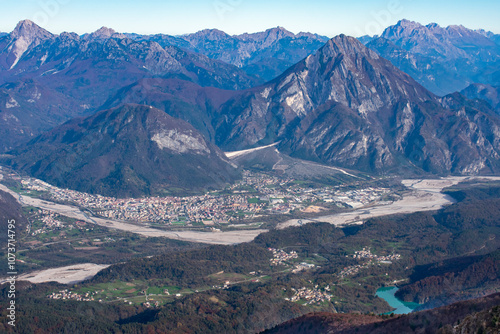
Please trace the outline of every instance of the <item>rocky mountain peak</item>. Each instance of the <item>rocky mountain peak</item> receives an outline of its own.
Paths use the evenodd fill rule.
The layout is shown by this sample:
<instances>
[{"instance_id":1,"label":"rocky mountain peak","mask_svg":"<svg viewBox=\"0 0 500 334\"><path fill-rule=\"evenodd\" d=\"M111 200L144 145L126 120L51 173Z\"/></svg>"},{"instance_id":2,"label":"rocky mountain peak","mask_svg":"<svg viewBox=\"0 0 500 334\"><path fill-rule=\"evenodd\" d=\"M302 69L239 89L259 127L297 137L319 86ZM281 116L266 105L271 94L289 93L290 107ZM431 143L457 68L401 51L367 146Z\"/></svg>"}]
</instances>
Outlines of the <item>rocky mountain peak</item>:
<instances>
[{"instance_id":1,"label":"rocky mountain peak","mask_svg":"<svg viewBox=\"0 0 500 334\"><path fill-rule=\"evenodd\" d=\"M108 39L112 37L112 36L116 34L116 31L110 28L104 26L94 32L86 36L88 40L89 39Z\"/></svg>"},{"instance_id":2,"label":"rocky mountain peak","mask_svg":"<svg viewBox=\"0 0 500 334\"><path fill-rule=\"evenodd\" d=\"M415 34L415 31L427 31L428 28L420 24L420 23L404 19L399 21L398 21L396 25L391 26L385 29L381 36L382 37L390 40L393 39L398 39L411 36Z\"/></svg>"},{"instance_id":3,"label":"rocky mountain peak","mask_svg":"<svg viewBox=\"0 0 500 334\"><path fill-rule=\"evenodd\" d=\"M290 69L272 83L276 85L269 90L278 93L273 98L283 110L281 117L287 120L300 119L300 123L293 136L288 136L289 129L284 128L275 135L278 139L284 133L289 137L283 140L283 147L306 156L322 159L330 163L379 170L396 165L397 157L402 155L424 170L436 172L476 173L489 168L485 163L485 159L498 160L498 143L484 139L486 133L498 133L498 120L487 107L470 104L459 96L450 96L446 102L440 103L439 99L417 83L408 75L395 67L388 61L377 55L352 36L339 35L332 39L316 53ZM472 129L465 134L457 135L459 127L449 129L449 133L442 135L440 129L446 126L448 117L459 117L455 122ZM477 126L469 116L475 112L481 114L481 124ZM422 157L414 158L414 151L423 152ZM263 137L255 137L252 141L263 141ZM237 131L249 133L249 129L244 128ZM252 125L257 122L254 116ZM257 110L253 104L251 110Z\"/></svg>"},{"instance_id":4,"label":"rocky mountain peak","mask_svg":"<svg viewBox=\"0 0 500 334\"><path fill-rule=\"evenodd\" d=\"M10 35L12 39L24 38L25 40L32 41L37 38L42 39L47 39L53 37L53 34L42 28L33 22L29 20L20 21Z\"/></svg>"},{"instance_id":5,"label":"rocky mountain peak","mask_svg":"<svg viewBox=\"0 0 500 334\"><path fill-rule=\"evenodd\" d=\"M471 46L492 47L496 44L485 36L485 35L467 28L462 25L451 25L447 27L442 27L435 23L431 23L425 26L413 21L401 20L396 24L385 29L381 36L393 42L408 51L440 57L464 58L468 57L467 53Z\"/></svg>"},{"instance_id":6,"label":"rocky mountain peak","mask_svg":"<svg viewBox=\"0 0 500 334\"><path fill-rule=\"evenodd\" d=\"M10 41L7 48L8 52L7 63L11 69L16 66L21 57L30 47L39 45L43 41L54 37L54 35L29 20L25 20L19 22L14 30L10 33Z\"/></svg>"},{"instance_id":7,"label":"rocky mountain peak","mask_svg":"<svg viewBox=\"0 0 500 334\"><path fill-rule=\"evenodd\" d=\"M446 33L448 36L448 38L456 39L463 38L471 38L486 39L486 37L474 31L467 28L462 25L451 25L443 29Z\"/></svg>"},{"instance_id":8,"label":"rocky mountain peak","mask_svg":"<svg viewBox=\"0 0 500 334\"><path fill-rule=\"evenodd\" d=\"M77 34L72 32L62 32L59 36L60 39L65 40L79 40L80 38L81 37Z\"/></svg>"},{"instance_id":9,"label":"rocky mountain peak","mask_svg":"<svg viewBox=\"0 0 500 334\"><path fill-rule=\"evenodd\" d=\"M490 38L494 36L495 34L493 32L484 30L485 29L477 29L473 30L477 33L478 33L488 38Z\"/></svg>"},{"instance_id":10,"label":"rocky mountain peak","mask_svg":"<svg viewBox=\"0 0 500 334\"><path fill-rule=\"evenodd\" d=\"M331 82L329 86L323 88L323 94L328 93L328 98L321 101L333 100L351 108L358 108L361 114L379 109L383 105L392 105L397 101L409 99L422 100L434 99L432 95L407 75L397 69L389 62L382 58L375 52L365 46L356 38L341 34L329 40L313 57L306 60L306 64L320 75L322 80Z\"/></svg>"},{"instance_id":11,"label":"rocky mountain peak","mask_svg":"<svg viewBox=\"0 0 500 334\"><path fill-rule=\"evenodd\" d=\"M395 26L398 27L400 27L408 29L413 29L422 27L422 24L421 24L417 22L406 19L401 19L403 20L399 20Z\"/></svg>"},{"instance_id":12,"label":"rocky mountain peak","mask_svg":"<svg viewBox=\"0 0 500 334\"><path fill-rule=\"evenodd\" d=\"M350 55L354 55L363 54L368 55L374 59L378 59L379 57L376 53L366 47L356 38L342 34L329 40L318 52L331 57L339 54Z\"/></svg>"},{"instance_id":13,"label":"rocky mountain peak","mask_svg":"<svg viewBox=\"0 0 500 334\"><path fill-rule=\"evenodd\" d=\"M299 32L299 33L295 35L298 38L304 38L321 39L328 39L328 37L319 35L320 34L316 34L308 32Z\"/></svg>"},{"instance_id":14,"label":"rocky mountain peak","mask_svg":"<svg viewBox=\"0 0 500 334\"><path fill-rule=\"evenodd\" d=\"M462 25L451 25L444 29L447 36L451 43L459 47L461 47L469 45L473 45L483 47L495 47L495 42L493 41L487 36L476 31L467 28Z\"/></svg>"},{"instance_id":15,"label":"rocky mountain peak","mask_svg":"<svg viewBox=\"0 0 500 334\"><path fill-rule=\"evenodd\" d=\"M458 31L473 31L467 28L462 25L451 25L446 28L447 30Z\"/></svg>"},{"instance_id":16,"label":"rocky mountain peak","mask_svg":"<svg viewBox=\"0 0 500 334\"><path fill-rule=\"evenodd\" d=\"M290 38L295 38L296 35L282 27L278 26L273 28L268 29L262 32L252 33L250 34L246 33L239 36L242 40L252 41L260 43L264 47L271 45L277 41L281 39L289 37Z\"/></svg>"},{"instance_id":17,"label":"rocky mountain peak","mask_svg":"<svg viewBox=\"0 0 500 334\"><path fill-rule=\"evenodd\" d=\"M278 26L279 27L272 28L265 31L259 36L262 41L264 45L271 44L281 39L289 37L290 38L294 38L295 36L296 35L282 27Z\"/></svg>"},{"instance_id":18,"label":"rocky mountain peak","mask_svg":"<svg viewBox=\"0 0 500 334\"><path fill-rule=\"evenodd\" d=\"M267 137L269 133L274 132L277 139L284 134L291 123L303 120L302 128L309 127L304 123L313 122L318 115L318 110L322 108L331 108L356 115L356 120L374 117L381 110L389 109L401 103L406 105L406 101L425 101L435 99L432 95L407 75L396 68L388 61L380 57L373 51L366 47L354 37L340 35L331 39L315 53L290 68L281 75L261 88L242 112L240 104L235 104L235 109L227 112L235 115L236 123L227 128L234 128L229 134L228 145L240 144L250 146L260 142L265 143L269 142ZM282 127L267 128L270 116L275 114L277 109Z\"/></svg>"},{"instance_id":19,"label":"rocky mountain peak","mask_svg":"<svg viewBox=\"0 0 500 334\"><path fill-rule=\"evenodd\" d=\"M277 37L277 38L290 37L295 37L295 34L287 30L284 27L278 26L277 27L269 29L265 31L268 35L273 35Z\"/></svg>"},{"instance_id":20,"label":"rocky mountain peak","mask_svg":"<svg viewBox=\"0 0 500 334\"><path fill-rule=\"evenodd\" d=\"M194 34L190 35L186 35L186 38L187 36L189 40L197 39L201 39L201 38L212 41L217 41L225 39L230 37L229 35L222 31L217 29L205 29L200 31L199 31Z\"/></svg>"}]
</instances>

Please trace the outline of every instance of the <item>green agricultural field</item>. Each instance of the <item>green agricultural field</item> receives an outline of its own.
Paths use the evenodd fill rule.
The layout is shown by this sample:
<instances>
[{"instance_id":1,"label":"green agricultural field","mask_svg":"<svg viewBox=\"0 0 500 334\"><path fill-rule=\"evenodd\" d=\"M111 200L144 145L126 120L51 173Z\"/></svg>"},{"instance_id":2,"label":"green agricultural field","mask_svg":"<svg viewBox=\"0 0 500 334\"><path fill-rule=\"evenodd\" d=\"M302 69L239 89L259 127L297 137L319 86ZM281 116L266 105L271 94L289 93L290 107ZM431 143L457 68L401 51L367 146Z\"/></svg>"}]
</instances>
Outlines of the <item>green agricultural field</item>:
<instances>
[{"instance_id":1,"label":"green agricultural field","mask_svg":"<svg viewBox=\"0 0 500 334\"><path fill-rule=\"evenodd\" d=\"M172 225L179 226L186 226L187 222L185 221L175 221L171 223Z\"/></svg>"},{"instance_id":2,"label":"green agricultural field","mask_svg":"<svg viewBox=\"0 0 500 334\"><path fill-rule=\"evenodd\" d=\"M182 288L178 286L165 285L155 286L156 281L147 281L135 280L131 282L115 281L107 283L87 284L80 286L76 286L71 292L82 295L88 294L96 300L102 300L106 302L116 302L129 301L135 304L143 303L146 301L158 301L162 303L169 302L177 298L177 294L185 295L207 290L208 287L193 290Z\"/></svg>"}]
</instances>

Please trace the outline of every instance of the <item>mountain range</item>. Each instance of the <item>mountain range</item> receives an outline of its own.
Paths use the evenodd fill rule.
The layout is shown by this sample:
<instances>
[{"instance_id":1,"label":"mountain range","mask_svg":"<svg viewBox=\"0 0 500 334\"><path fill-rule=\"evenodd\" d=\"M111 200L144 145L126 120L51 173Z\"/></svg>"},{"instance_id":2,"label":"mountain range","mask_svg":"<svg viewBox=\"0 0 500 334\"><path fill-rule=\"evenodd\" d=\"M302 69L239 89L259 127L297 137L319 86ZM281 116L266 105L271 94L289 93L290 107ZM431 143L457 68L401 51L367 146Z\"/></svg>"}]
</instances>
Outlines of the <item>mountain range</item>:
<instances>
[{"instance_id":1,"label":"mountain range","mask_svg":"<svg viewBox=\"0 0 500 334\"><path fill-rule=\"evenodd\" d=\"M329 41L317 52L293 66L280 76L264 85L241 91L231 91L200 87L195 84L169 80L144 80L122 90L105 105L109 107L116 106L123 101L150 104L191 123L217 145L226 150L236 150L281 141L279 148L294 156L366 171L377 172L398 167L441 173L464 173L497 170L498 145L488 137L498 135L498 117L486 103L469 101L458 94L440 98L436 96L355 39L342 35ZM470 134L461 133L463 128L470 128ZM453 123L448 122L451 116Z\"/></svg>"},{"instance_id":2,"label":"mountain range","mask_svg":"<svg viewBox=\"0 0 500 334\"><path fill-rule=\"evenodd\" d=\"M250 75L254 75L266 81L271 80L283 72L289 67L315 51L328 41L328 37L310 33L303 33L295 34L282 27L276 27L262 32L230 36L224 32L216 29L207 29L191 34L181 35L176 37L162 34L145 36L134 36L138 40L147 40L154 41L163 46L175 46L205 55L212 58L237 66Z\"/></svg>"},{"instance_id":3,"label":"mountain range","mask_svg":"<svg viewBox=\"0 0 500 334\"><path fill-rule=\"evenodd\" d=\"M0 190L0 218L17 220L23 243L23 260L16 264L20 269L54 267L54 263L91 261L110 265L92 279L67 287L54 282L40 285L20 281L17 286L25 317L19 317L17 329L47 333L86 330L90 332L208 332L327 333L494 332L500 326L499 259L500 188L492 179L463 182L442 192L454 203L439 210L375 217L360 224L340 226L317 222L305 224L302 220L349 211L336 202L342 192L351 193L348 200L394 201L408 191L398 180L408 177L424 179L450 175L500 174L499 35L458 26L442 27L403 20L385 30L381 36L356 38L341 34L330 39L310 33L294 34L279 26L259 33L231 36L214 28L183 36L123 34L105 27L89 34L62 33L56 36L28 20L20 22L11 33L0 35L0 164L4 166L4 186L17 187L19 174L37 178L59 187L117 198L139 198L143 196L185 196L216 189L219 194L234 194L235 202L226 214L245 224L220 226L213 230L268 229L250 242L208 246L175 239L170 247L166 238L148 238L68 219L61 215L23 206L22 201ZM249 221L240 220L247 201L267 211L267 200L282 212L281 186L295 192L305 208L270 217L254 214ZM417 312L401 316L357 313L391 311L374 292L380 287L398 283L397 299L422 303ZM245 169L274 172L269 178L253 175L247 184L234 185ZM188 229L196 233L218 223L204 219ZM67 293L90 294L92 301L67 300ZM297 219L297 227L275 229L280 220ZM0 299L10 299L7 283L0 292ZM46 297L58 290L63 300ZM190 210L180 198L179 211ZM276 188L271 195L259 187ZM185 224L182 214L173 219ZM7 224L0 224L0 232L6 232ZM190 205L201 204L198 197ZM347 313L308 313L315 311Z\"/></svg>"},{"instance_id":4,"label":"mountain range","mask_svg":"<svg viewBox=\"0 0 500 334\"><path fill-rule=\"evenodd\" d=\"M58 162L58 152L65 152L65 133L82 119L55 127L74 117L90 117L100 110L118 110L123 104L154 106L179 121L190 123L209 145L215 145L225 150L240 150L279 142L277 148L283 153L299 158L377 174L390 173L476 174L498 172L500 165L500 119L493 89L484 94L472 88L464 92L471 100L458 93L438 97L388 60L353 37L340 35L329 40L314 52L324 37L305 33L295 35L279 27L261 33L230 36L218 30L207 30L184 36L119 34L107 27L81 37L73 33L52 34L28 21L21 21L13 32L0 38L0 117L5 120L0 129L7 139L2 145L3 153L25 143L9 153L19 156L10 159L12 165L38 177L81 190L111 192L95 179L84 185L56 179L52 166L41 163L40 157ZM391 45L392 50L400 49L420 57L431 57L430 68L453 72L443 64L454 58L456 67L464 58L496 64L495 43L487 35L459 27L422 26L411 21L400 21L397 25L387 28L380 38L370 40L369 45ZM242 69L266 59L277 59L287 62L298 61L268 83ZM137 176L135 186L127 186L122 195L148 193L161 177L145 180ZM152 152L148 130L132 126L126 136L141 138L141 152ZM214 185L234 179L231 167L220 168L224 177L209 177L203 185ZM84 165L93 164L79 156L77 165L63 163L67 177ZM105 179L120 163L113 160L99 174ZM182 185L179 177L158 184ZM104 137L95 134L92 144L97 148ZM120 113L110 113L118 118L109 122L121 122ZM474 75L485 77L478 66ZM147 158L153 168L154 154ZM92 131L78 124L79 131ZM91 179L79 174L83 181ZM53 151L45 143L51 143Z\"/></svg>"},{"instance_id":5,"label":"mountain range","mask_svg":"<svg viewBox=\"0 0 500 334\"><path fill-rule=\"evenodd\" d=\"M171 46L164 48L155 42L145 41L134 41L123 36L111 37L108 29L103 28L89 35L81 37L73 33L63 33L59 35L53 35L30 21L21 21L11 33L0 38L0 84L8 98L0 107L4 119L20 119L19 115L26 113L25 102L17 100L18 93L7 88L22 85L18 82L35 81L40 93L36 100L45 105L57 104L62 99L67 107L62 122L76 116L88 115L100 109L101 105L113 94L121 88L148 77L176 77L197 83L203 86L212 86L230 89L238 89L251 87L261 82L259 78L251 77L235 66ZM50 108L36 106L28 111L38 120L35 126L23 122L25 129L9 126L1 127L8 140L2 145L4 150L11 148L17 143L29 140L35 135L54 126L54 122L61 124L61 119L52 116ZM52 96L58 96L55 101Z\"/></svg>"},{"instance_id":6,"label":"mountain range","mask_svg":"<svg viewBox=\"0 0 500 334\"><path fill-rule=\"evenodd\" d=\"M490 84L496 86L500 85L500 51L499 36L483 30L477 31L454 25L442 27L435 23L425 25L407 20L401 20L395 25L388 27L380 36L370 37L365 37L361 40L369 47L391 62L400 69L409 74L423 86L440 96L459 91L474 83Z\"/></svg>"}]
</instances>

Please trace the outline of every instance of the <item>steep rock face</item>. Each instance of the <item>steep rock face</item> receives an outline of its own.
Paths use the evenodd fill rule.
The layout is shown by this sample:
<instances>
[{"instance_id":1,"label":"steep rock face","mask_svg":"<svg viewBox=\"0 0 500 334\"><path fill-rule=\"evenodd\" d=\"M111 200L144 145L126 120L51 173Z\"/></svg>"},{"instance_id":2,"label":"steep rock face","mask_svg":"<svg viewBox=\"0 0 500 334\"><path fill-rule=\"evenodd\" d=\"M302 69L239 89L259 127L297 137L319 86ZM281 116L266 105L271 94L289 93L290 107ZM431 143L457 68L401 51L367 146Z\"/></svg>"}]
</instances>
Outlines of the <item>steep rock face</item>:
<instances>
[{"instance_id":1,"label":"steep rock face","mask_svg":"<svg viewBox=\"0 0 500 334\"><path fill-rule=\"evenodd\" d=\"M356 39L341 35L331 40L315 54L306 58L266 85L245 92L231 99L222 106L219 121L216 127L218 133L217 142L223 147L231 150L255 145L261 145L279 141L282 150L295 156L362 170L378 172L396 170L421 170L440 174L453 173L464 174L497 171L498 167L499 151L499 118L486 104L467 100L458 94L439 99L389 62L364 46Z\"/></svg>"},{"instance_id":2,"label":"steep rock face","mask_svg":"<svg viewBox=\"0 0 500 334\"><path fill-rule=\"evenodd\" d=\"M289 124L297 118L302 118L323 104L330 101L337 102L348 108L356 109L360 115L366 115L396 104L403 99L421 102L435 97L409 77L355 39L341 34L330 41L315 54L308 57L288 70L275 80L257 89L250 90L242 97L230 101L223 107L223 113L231 123L227 137L221 142L225 145L234 146L239 144L250 145L274 139L284 134Z\"/></svg>"},{"instance_id":3,"label":"steep rock face","mask_svg":"<svg viewBox=\"0 0 500 334\"><path fill-rule=\"evenodd\" d=\"M399 71L394 71L394 67L387 61L365 47L355 39L344 35L340 35L330 41L314 55L309 56L301 65L305 65L303 70L299 72L298 76L303 78L309 94L314 100L315 105L319 105L329 100L337 101L351 108L356 108L362 112L371 112L379 109L384 105L392 105L402 98L410 99L416 101L421 101L431 98L433 94L429 93L407 75ZM293 69L298 70L298 66Z\"/></svg>"},{"instance_id":4,"label":"steep rock face","mask_svg":"<svg viewBox=\"0 0 500 334\"><path fill-rule=\"evenodd\" d=\"M129 104L116 108L103 111L83 119L75 119L44 134L31 142L25 147L13 152L15 156L11 162L14 167L36 177L59 186L86 192L118 197L161 194L169 193L169 187L196 189L220 186L238 177L238 172L227 160L224 154L216 147L208 142L191 126L183 121L173 118L156 108Z\"/></svg>"},{"instance_id":5,"label":"steep rock face","mask_svg":"<svg viewBox=\"0 0 500 334\"><path fill-rule=\"evenodd\" d=\"M323 161L336 165L353 166L365 170L378 170L394 163L393 157L382 136L375 127L357 112L338 103L330 102L324 104L306 116L294 130L293 136L283 141L282 148L285 152L290 152L295 156L316 160Z\"/></svg>"},{"instance_id":6,"label":"steep rock face","mask_svg":"<svg viewBox=\"0 0 500 334\"><path fill-rule=\"evenodd\" d=\"M33 23L32 21L26 20L19 22L15 29L8 35L0 36L0 69L4 70L7 69L11 69L15 66L26 51L31 47L38 45L45 40L52 38L52 34Z\"/></svg>"}]
</instances>

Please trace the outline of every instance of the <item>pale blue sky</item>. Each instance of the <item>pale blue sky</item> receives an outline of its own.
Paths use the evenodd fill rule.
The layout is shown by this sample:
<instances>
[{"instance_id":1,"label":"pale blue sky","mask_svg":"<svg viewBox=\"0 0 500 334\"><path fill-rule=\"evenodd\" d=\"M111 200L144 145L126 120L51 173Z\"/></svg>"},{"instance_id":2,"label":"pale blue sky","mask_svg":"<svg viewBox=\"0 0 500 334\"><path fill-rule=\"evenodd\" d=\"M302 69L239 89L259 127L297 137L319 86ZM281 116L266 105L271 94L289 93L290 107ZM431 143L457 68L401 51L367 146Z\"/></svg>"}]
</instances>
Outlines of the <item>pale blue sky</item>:
<instances>
[{"instance_id":1,"label":"pale blue sky","mask_svg":"<svg viewBox=\"0 0 500 334\"><path fill-rule=\"evenodd\" d=\"M282 26L295 33L307 31L332 37L341 33L356 36L379 33L386 27L404 18L426 24L435 22L441 25L460 24L473 29L482 28L500 34L500 0L478 0L474 1L456 0L399 0L371 1L283 0L176 0L0 0L0 32L11 32L19 20L26 19L32 20L53 33L71 31L81 34L94 31L104 25L120 32L134 32L143 34L162 33L174 35L194 32L207 28L217 28L231 34L262 31L270 27Z\"/></svg>"}]
</instances>

